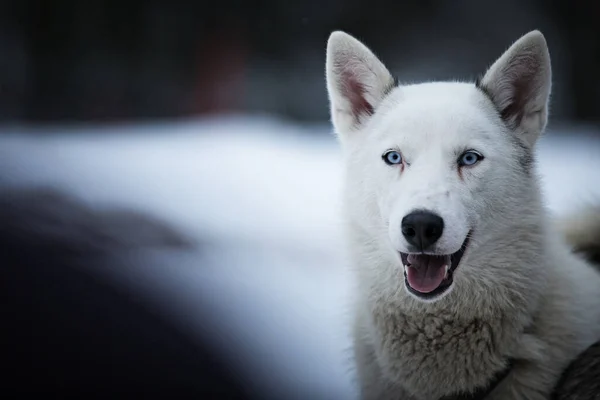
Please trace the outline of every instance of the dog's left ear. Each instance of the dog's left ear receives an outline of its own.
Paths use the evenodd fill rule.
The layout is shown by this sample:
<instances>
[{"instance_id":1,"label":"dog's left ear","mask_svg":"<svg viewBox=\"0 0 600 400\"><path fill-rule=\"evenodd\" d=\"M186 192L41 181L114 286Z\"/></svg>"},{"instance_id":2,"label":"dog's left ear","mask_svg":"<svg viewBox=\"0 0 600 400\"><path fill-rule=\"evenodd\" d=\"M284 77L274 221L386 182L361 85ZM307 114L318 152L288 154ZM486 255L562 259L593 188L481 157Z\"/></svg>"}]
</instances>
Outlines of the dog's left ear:
<instances>
[{"instance_id":1,"label":"dog's left ear","mask_svg":"<svg viewBox=\"0 0 600 400\"><path fill-rule=\"evenodd\" d=\"M533 146L540 135L546 127L548 116L548 106L551 89L551 67L550 58L546 41L542 33L536 30L525 35L518 40L492 65L481 80L477 84L492 100L508 127L522 136L529 145Z\"/></svg>"},{"instance_id":2,"label":"dog's left ear","mask_svg":"<svg viewBox=\"0 0 600 400\"><path fill-rule=\"evenodd\" d=\"M353 131L358 130L375 111L385 96L395 85L394 79L382 62L363 44L352 36L340 31L331 33L327 47L326 74L331 111L331 116L334 127L338 135L344 136Z\"/></svg>"}]
</instances>

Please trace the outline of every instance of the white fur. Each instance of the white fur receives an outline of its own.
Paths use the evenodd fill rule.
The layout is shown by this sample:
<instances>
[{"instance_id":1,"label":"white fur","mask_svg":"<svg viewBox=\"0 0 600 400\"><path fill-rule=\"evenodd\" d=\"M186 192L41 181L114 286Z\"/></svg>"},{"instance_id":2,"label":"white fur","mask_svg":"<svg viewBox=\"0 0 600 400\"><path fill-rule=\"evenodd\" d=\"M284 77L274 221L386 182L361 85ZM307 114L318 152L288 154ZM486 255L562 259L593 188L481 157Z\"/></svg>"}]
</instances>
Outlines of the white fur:
<instances>
[{"instance_id":1,"label":"white fur","mask_svg":"<svg viewBox=\"0 0 600 400\"><path fill-rule=\"evenodd\" d=\"M443 82L406 85L391 89L393 78L383 64L362 44L342 31L331 34L327 51L327 78L333 125L345 152L345 208L349 248L357 276L354 345L362 398L435 400L458 392L470 392L489 383L494 373L504 369L509 358L516 359L514 368L488 399L547 400L563 368L580 352L600 337L600 277L589 265L572 254L562 238L552 230L541 196L535 168L530 164L535 142L546 126L551 85L551 65L544 36L536 30L522 37L489 68L478 89L474 83ZM405 286L399 251L407 252L407 244L400 230L402 218L414 209L428 209L444 218L445 228L434 252L452 254L460 248L468 232L473 229L472 240L456 272L451 290L429 302L411 296ZM485 157L473 167L459 167L456 160L464 151L474 149ZM402 152L405 163L402 167L386 165L381 156L388 148Z\"/></svg>"}]
</instances>

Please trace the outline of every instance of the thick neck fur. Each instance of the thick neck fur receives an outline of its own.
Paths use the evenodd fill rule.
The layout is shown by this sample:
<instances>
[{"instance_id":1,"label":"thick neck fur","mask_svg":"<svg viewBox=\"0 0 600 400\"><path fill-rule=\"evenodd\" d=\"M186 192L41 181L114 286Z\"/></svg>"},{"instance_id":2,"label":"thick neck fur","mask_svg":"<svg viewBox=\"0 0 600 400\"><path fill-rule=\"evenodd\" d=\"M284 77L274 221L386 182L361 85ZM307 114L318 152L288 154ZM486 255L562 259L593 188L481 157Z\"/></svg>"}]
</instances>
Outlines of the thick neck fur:
<instances>
[{"instance_id":1,"label":"thick neck fur","mask_svg":"<svg viewBox=\"0 0 600 400\"><path fill-rule=\"evenodd\" d=\"M357 269L359 303L376 354L383 373L393 382L402 382L401 387L418 399L433 399L459 392L468 392L487 384L493 375L504 368L508 360L515 351L522 334L532 322L544 288L540 283L546 281L547 250L542 233L547 221L533 181L527 198L519 199L529 204L530 212L517 218L493 218L488 224L494 224L494 229L487 229L485 221L477 228L468 250L455 273L453 289L446 296L435 302L424 302L413 297L405 288L402 267L395 253L386 248L386 239L376 237L350 218L352 255ZM510 214L512 206L504 202L502 212ZM503 223L502 221L519 221L517 226Z\"/></svg>"}]
</instances>

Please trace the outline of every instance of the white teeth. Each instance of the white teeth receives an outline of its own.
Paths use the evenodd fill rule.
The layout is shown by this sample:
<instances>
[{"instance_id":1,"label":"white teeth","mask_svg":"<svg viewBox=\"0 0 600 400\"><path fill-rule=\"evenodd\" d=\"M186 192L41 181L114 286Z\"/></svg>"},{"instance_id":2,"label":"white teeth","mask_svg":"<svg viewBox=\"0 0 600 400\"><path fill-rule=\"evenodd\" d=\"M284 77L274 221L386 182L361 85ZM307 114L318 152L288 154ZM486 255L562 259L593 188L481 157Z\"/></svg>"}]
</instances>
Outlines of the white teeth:
<instances>
[{"instance_id":1,"label":"white teeth","mask_svg":"<svg viewBox=\"0 0 600 400\"><path fill-rule=\"evenodd\" d=\"M446 264L445 267L445 275L444 279L448 278L450 268L449 265Z\"/></svg>"}]
</instances>

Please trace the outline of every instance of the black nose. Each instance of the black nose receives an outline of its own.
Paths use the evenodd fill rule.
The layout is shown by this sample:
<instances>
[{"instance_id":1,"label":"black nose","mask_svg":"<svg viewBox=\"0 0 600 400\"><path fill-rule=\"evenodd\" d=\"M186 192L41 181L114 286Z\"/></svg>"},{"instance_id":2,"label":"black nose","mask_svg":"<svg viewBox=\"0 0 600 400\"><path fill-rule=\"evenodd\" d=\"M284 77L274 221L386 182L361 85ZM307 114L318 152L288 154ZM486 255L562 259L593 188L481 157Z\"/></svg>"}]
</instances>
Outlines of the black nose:
<instances>
[{"instance_id":1,"label":"black nose","mask_svg":"<svg viewBox=\"0 0 600 400\"><path fill-rule=\"evenodd\" d=\"M402 219L401 228L403 235L409 244L416 247L419 251L423 251L435 243L442 235L444 227L444 220L439 216L427 211L414 211L407 215Z\"/></svg>"}]
</instances>

